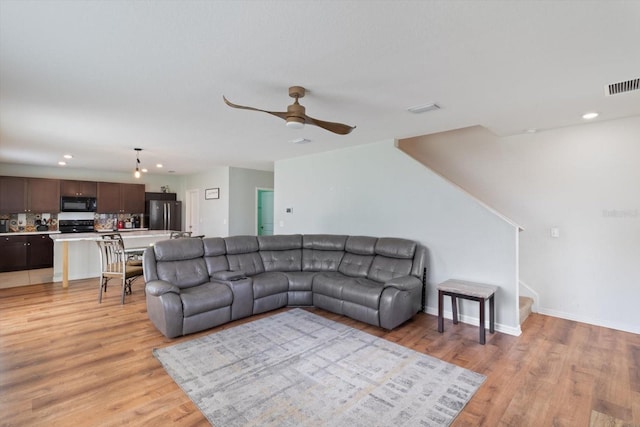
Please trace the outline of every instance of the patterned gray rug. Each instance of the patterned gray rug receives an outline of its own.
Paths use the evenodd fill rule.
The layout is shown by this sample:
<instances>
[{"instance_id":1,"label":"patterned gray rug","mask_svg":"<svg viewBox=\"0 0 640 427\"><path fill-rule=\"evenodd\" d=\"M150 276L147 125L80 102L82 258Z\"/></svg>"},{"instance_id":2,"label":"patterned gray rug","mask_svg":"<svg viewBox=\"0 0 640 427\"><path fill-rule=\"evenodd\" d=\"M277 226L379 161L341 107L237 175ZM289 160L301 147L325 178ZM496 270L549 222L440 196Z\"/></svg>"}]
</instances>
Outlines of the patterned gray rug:
<instances>
[{"instance_id":1,"label":"patterned gray rug","mask_svg":"<svg viewBox=\"0 0 640 427\"><path fill-rule=\"evenodd\" d=\"M484 376L300 309L295 309L165 348L154 349L153 353L173 379L187 394L215 427L239 426L436 426L449 425L484 381Z\"/></svg>"}]
</instances>

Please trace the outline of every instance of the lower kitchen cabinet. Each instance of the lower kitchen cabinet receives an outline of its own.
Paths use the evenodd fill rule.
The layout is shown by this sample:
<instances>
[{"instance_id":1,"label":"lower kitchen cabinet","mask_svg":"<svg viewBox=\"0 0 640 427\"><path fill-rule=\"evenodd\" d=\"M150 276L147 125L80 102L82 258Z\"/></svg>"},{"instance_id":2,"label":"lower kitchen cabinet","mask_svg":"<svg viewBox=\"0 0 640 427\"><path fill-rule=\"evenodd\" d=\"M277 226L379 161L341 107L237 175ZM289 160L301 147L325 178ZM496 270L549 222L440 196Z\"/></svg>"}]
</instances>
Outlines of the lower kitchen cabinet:
<instances>
[{"instance_id":1,"label":"lower kitchen cabinet","mask_svg":"<svg viewBox=\"0 0 640 427\"><path fill-rule=\"evenodd\" d=\"M5 236L0 236L0 252L3 254L0 257L0 272L15 271L42 268L48 268L53 266L53 242L46 233L39 235Z\"/></svg>"}]
</instances>

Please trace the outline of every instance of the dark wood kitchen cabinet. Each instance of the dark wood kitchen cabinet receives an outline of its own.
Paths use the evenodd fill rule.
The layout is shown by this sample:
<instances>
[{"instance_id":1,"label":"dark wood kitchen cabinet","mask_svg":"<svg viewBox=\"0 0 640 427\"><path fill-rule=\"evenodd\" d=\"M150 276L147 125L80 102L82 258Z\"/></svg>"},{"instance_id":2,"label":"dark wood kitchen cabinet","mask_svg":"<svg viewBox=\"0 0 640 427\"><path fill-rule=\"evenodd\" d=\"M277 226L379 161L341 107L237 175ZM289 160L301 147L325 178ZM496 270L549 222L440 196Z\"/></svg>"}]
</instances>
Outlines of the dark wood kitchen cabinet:
<instances>
[{"instance_id":1,"label":"dark wood kitchen cabinet","mask_svg":"<svg viewBox=\"0 0 640 427\"><path fill-rule=\"evenodd\" d=\"M84 181L64 180L60 180L60 196L81 197L97 197L97 182L93 181Z\"/></svg>"},{"instance_id":2,"label":"dark wood kitchen cabinet","mask_svg":"<svg viewBox=\"0 0 640 427\"><path fill-rule=\"evenodd\" d=\"M55 179L28 178L28 199L27 212L42 213L57 213L60 209L60 181Z\"/></svg>"},{"instance_id":3,"label":"dark wood kitchen cabinet","mask_svg":"<svg viewBox=\"0 0 640 427\"><path fill-rule=\"evenodd\" d=\"M0 177L0 213L21 213L25 212L44 213L55 213L59 212L60 197L60 187L59 180L53 179L16 177Z\"/></svg>"},{"instance_id":4,"label":"dark wood kitchen cabinet","mask_svg":"<svg viewBox=\"0 0 640 427\"><path fill-rule=\"evenodd\" d=\"M27 186L27 179L20 177L8 177L2 176L0 179L0 213L19 213L26 212Z\"/></svg>"},{"instance_id":5,"label":"dark wood kitchen cabinet","mask_svg":"<svg viewBox=\"0 0 640 427\"><path fill-rule=\"evenodd\" d=\"M39 235L30 235L0 236L0 250L3 254L0 258L0 272L15 271L42 268L48 268L53 266L53 242L46 233Z\"/></svg>"},{"instance_id":6,"label":"dark wood kitchen cabinet","mask_svg":"<svg viewBox=\"0 0 640 427\"><path fill-rule=\"evenodd\" d=\"M144 184L135 184L113 183L99 182L98 186L97 209L98 213L125 213L138 214L144 212L145 194L145 188Z\"/></svg>"}]
</instances>

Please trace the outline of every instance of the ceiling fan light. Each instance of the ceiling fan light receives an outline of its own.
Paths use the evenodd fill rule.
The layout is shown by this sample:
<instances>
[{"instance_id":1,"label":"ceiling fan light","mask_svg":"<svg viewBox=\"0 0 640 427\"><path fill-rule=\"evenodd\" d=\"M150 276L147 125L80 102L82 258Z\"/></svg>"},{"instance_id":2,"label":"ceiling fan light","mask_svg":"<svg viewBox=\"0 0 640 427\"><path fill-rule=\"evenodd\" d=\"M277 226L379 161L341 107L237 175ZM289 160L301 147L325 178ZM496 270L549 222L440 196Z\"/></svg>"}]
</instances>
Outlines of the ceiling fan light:
<instances>
[{"instance_id":1,"label":"ceiling fan light","mask_svg":"<svg viewBox=\"0 0 640 427\"><path fill-rule=\"evenodd\" d=\"M295 129L302 129L304 126L304 120L300 118L296 117L288 117L286 120L286 125L288 128Z\"/></svg>"}]
</instances>

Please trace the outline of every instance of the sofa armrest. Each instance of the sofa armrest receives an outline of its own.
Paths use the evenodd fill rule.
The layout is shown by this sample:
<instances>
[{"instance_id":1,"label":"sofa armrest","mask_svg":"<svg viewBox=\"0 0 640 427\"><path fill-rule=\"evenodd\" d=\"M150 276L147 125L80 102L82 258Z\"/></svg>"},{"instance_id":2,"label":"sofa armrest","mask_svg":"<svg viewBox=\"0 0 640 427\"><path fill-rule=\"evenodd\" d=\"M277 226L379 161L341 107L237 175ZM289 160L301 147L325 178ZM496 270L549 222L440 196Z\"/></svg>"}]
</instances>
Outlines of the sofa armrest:
<instances>
[{"instance_id":1,"label":"sofa armrest","mask_svg":"<svg viewBox=\"0 0 640 427\"><path fill-rule=\"evenodd\" d=\"M211 279L225 281L233 281L246 278L245 272L241 271L219 271L215 272L211 275Z\"/></svg>"},{"instance_id":2,"label":"sofa armrest","mask_svg":"<svg viewBox=\"0 0 640 427\"><path fill-rule=\"evenodd\" d=\"M416 289L422 288L422 282L419 278L409 275L411 276L404 276L391 279L383 284L385 288L389 287L393 287L397 289L406 291Z\"/></svg>"},{"instance_id":3,"label":"sofa armrest","mask_svg":"<svg viewBox=\"0 0 640 427\"><path fill-rule=\"evenodd\" d=\"M146 293L155 296L160 296L167 293L171 293L180 294L180 290L177 286L170 283L166 281L160 280L152 280L154 281L147 282L145 287Z\"/></svg>"}]
</instances>

